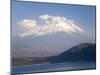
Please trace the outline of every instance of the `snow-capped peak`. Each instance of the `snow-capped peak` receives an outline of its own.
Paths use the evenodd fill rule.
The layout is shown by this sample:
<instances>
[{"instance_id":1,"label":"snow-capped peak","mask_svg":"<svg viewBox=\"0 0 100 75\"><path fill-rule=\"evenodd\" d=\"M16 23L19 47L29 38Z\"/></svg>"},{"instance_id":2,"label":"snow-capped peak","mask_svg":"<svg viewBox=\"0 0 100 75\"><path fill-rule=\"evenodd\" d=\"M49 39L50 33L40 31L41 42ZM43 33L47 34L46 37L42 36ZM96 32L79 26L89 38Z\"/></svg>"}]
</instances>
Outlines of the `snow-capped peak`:
<instances>
[{"instance_id":1,"label":"snow-capped peak","mask_svg":"<svg viewBox=\"0 0 100 75\"><path fill-rule=\"evenodd\" d=\"M21 34L20 35L21 37L33 35L38 36L49 34L56 33L57 32L61 32L70 33L68 34L73 33L77 33L84 32L84 30L79 27L66 18L65 17L55 16L46 15L43 15L39 16L39 20L40 18L44 23L42 25L38 25L38 19L37 21L35 20L27 20L27 22L23 20L21 22L22 25L27 28L28 27L29 29L28 24L29 22L30 29L26 30L26 32L24 32ZM35 26L30 26L30 25L34 25ZM33 22L30 22L31 21Z\"/></svg>"}]
</instances>

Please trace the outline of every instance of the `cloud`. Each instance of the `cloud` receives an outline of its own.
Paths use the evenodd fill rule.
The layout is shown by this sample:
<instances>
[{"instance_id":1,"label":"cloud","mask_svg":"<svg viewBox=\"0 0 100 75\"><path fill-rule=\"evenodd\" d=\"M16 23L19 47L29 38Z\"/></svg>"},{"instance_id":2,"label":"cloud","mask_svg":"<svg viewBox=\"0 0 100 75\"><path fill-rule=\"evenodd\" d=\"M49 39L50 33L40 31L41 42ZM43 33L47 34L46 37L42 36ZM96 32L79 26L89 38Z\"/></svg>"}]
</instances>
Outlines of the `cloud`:
<instances>
[{"instance_id":1,"label":"cloud","mask_svg":"<svg viewBox=\"0 0 100 75\"><path fill-rule=\"evenodd\" d=\"M18 24L23 26L23 27L27 29L31 29L35 27L36 25L37 27L37 22L35 20L25 19L23 20L21 20Z\"/></svg>"},{"instance_id":2,"label":"cloud","mask_svg":"<svg viewBox=\"0 0 100 75\"><path fill-rule=\"evenodd\" d=\"M20 21L19 25L20 24L24 27L30 29L28 30L27 31L20 34L21 37L29 36L34 35L35 36L39 36L43 35L50 34L58 32L64 32L69 34L76 33L84 32L84 30L79 27L69 20L67 18L58 16L44 15L40 15L42 16L37 17L44 22L42 25L40 25L36 22L38 22L38 20L33 20L25 19L21 21Z\"/></svg>"}]
</instances>

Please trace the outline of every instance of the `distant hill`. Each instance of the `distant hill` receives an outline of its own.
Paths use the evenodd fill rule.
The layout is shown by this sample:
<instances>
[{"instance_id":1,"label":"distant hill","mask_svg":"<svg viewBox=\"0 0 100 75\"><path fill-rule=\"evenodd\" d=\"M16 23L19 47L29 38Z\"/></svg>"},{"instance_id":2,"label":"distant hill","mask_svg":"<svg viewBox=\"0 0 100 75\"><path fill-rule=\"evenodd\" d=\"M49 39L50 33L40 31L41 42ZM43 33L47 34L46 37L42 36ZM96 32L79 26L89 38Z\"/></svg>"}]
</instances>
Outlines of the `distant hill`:
<instances>
[{"instance_id":1,"label":"distant hill","mask_svg":"<svg viewBox=\"0 0 100 75\"><path fill-rule=\"evenodd\" d=\"M77 46L73 47L68 50L66 50L66 51L62 53L57 56L54 56L48 57L49 62L54 63L62 62L71 61L96 61L96 44L86 43L82 43L84 44L80 44Z\"/></svg>"},{"instance_id":2,"label":"distant hill","mask_svg":"<svg viewBox=\"0 0 100 75\"><path fill-rule=\"evenodd\" d=\"M84 44L80 44L65 51L60 54L55 56L41 57L29 57L25 58L27 57L22 58L24 57L20 58L12 58L12 65L14 66L29 65L41 64L48 63L59 63L63 62L61 63L68 62L82 62L80 61L84 62L88 61L91 62L91 61L95 62L96 60L96 44L86 43L82 43Z\"/></svg>"}]
</instances>

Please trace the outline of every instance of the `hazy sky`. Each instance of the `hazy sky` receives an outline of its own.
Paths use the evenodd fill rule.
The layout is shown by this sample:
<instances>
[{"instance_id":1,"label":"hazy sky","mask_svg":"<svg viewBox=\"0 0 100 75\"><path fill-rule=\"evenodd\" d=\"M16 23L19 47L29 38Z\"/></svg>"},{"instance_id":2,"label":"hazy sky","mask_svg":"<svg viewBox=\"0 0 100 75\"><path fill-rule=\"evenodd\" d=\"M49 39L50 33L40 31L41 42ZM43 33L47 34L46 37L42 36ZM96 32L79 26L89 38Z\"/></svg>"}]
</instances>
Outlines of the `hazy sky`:
<instances>
[{"instance_id":1,"label":"hazy sky","mask_svg":"<svg viewBox=\"0 0 100 75\"><path fill-rule=\"evenodd\" d=\"M36 54L41 56L42 55L46 56L47 55L53 55L57 54L74 46L81 43L88 42L95 42L95 6L88 6L76 5L58 4L43 3L29 2L19 2L13 1L12 4L12 50L16 52L16 53L19 52L19 53L24 51L32 52ZM30 53L29 54L30 56Z\"/></svg>"}]
</instances>

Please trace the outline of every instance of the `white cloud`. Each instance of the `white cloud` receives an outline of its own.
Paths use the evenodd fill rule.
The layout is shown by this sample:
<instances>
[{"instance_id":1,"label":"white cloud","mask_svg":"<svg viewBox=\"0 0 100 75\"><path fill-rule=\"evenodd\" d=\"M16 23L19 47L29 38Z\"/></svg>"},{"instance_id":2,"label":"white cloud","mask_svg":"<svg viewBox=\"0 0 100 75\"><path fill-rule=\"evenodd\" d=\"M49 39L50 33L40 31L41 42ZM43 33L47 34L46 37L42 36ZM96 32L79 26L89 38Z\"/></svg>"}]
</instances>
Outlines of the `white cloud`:
<instances>
[{"instance_id":1,"label":"white cloud","mask_svg":"<svg viewBox=\"0 0 100 75\"><path fill-rule=\"evenodd\" d=\"M26 29L30 29L34 28L37 24L37 22L35 20L25 19L21 21L17 24L19 24L26 28Z\"/></svg>"},{"instance_id":2,"label":"white cloud","mask_svg":"<svg viewBox=\"0 0 100 75\"><path fill-rule=\"evenodd\" d=\"M42 15L38 17L40 19L45 22L44 23L43 25L39 25L37 24L38 20L37 21L33 20L26 19L21 21L20 24L24 26L23 27L30 29L30 30L27 31L22 33L22 34L19 35L22 37L33 35L38 36L43 35L50 34L58 32L65 32L70 34L71 33L77 33L84 32L82 29L77 26L72 22L66 18L65 17L55 16L46 15Z\"/></svg>"}]
</instances>

